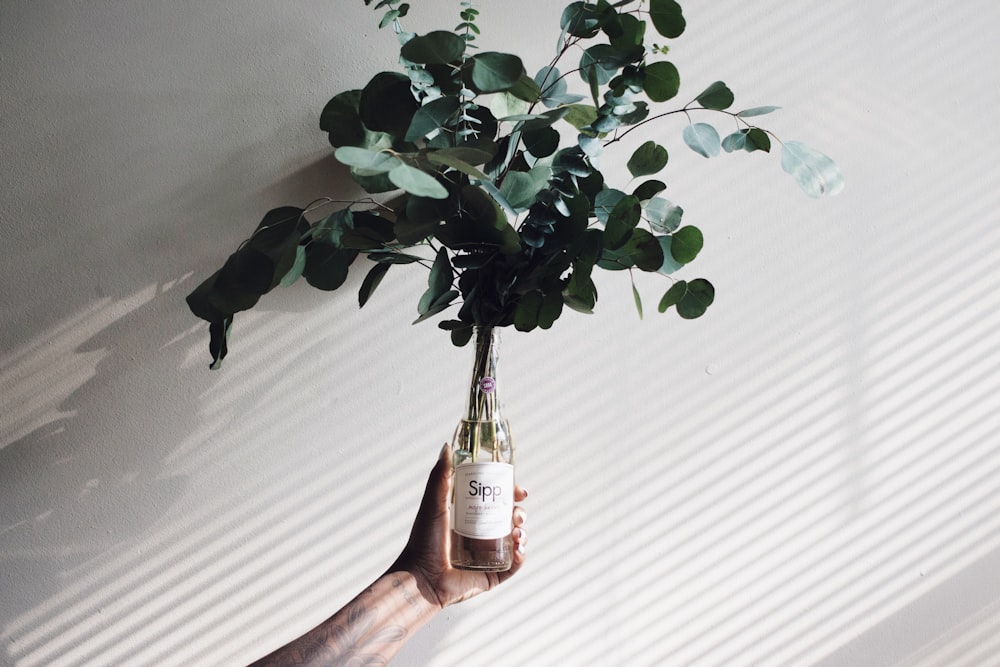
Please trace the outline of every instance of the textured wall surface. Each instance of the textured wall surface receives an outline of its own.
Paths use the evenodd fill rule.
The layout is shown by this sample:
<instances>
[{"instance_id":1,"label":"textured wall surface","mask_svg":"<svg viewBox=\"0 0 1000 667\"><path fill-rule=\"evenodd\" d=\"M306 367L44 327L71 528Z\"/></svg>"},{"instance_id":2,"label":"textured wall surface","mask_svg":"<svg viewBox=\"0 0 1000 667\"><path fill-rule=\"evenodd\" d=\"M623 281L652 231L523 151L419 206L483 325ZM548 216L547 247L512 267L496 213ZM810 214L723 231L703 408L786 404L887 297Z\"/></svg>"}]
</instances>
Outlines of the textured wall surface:
<instances>
[{"instance_id":1,"label":"textured wall surface","mask_svg":"<svg viewBox=\"0 0 1000 667\"><path fill-rule=\"evenodd\" d=\"M764 124L784 139L800 139L834 156L849 182L838 199L809 201L781 171L777 155L729 155L707 161L683 147L678 117L651 130L669 149L668 194L706 234L706 249L685 275L710 277L718 296L707 316L692 323L654 313L666 281L640 275L647 317L636 319L627 275L603 274L596 316L567 313L550 332L505 335L502 382L519 450L519 479L530 488L531 557L523 572L501 589L441 613L397 659L402 665L758 665L762 666L979 665L1000 663L1000 172L996 164L1000 6L994 2L729 2L686 5L689 30L673 47L685 101L719 78L732 86L739 106L782 105ZM394 65L394 39L359 0L169 2L6 0L0 4L0 665L236 665L257 657L326 617L383 571L402 546L428 470L460 414L471 360L430 323L411 327L424 276L393 270L363 312L356 307L360 272L332 296L297 285L239 319L224 370L208 371L207 329L189 313L182 298L226 257L271 206L353 194L315 123L328 97ZM481 0L482 48L516 51L534 72L554 53L560 2ZM458 2L416 3L408 27L419 32L456 24Z\"/></svg>"}]
</instances>

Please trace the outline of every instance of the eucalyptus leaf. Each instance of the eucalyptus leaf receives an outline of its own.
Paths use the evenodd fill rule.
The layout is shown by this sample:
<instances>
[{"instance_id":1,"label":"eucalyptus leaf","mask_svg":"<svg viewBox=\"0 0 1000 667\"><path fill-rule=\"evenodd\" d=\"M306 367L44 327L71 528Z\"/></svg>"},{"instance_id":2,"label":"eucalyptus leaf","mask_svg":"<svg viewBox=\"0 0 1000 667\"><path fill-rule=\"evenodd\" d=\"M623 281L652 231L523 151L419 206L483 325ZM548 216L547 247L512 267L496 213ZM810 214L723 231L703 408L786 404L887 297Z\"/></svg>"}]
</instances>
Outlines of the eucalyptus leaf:
<instances>
[{"instance_id":1,"label":"eucalyptus leaf","mask_svg":"<svg viewBox=\"0 0 1000 667\"><path fill-rule=\"evenodd\" d=\"M677 68L671 62L661 61L647 65L643 71L643 88L650 100L657 102L664 102L676 96L679 90L680 78Z\"/></svg>"},{"instance_id":2,"label":"eucalyptus leaf","mask_svg":"<svg viewBox=\"0 0 1000 667\"><path fill-rule=\"evenodd\" d=\"M778 106L760 106L739 111L736 115L739 117L745 118L759 116L769 114L782 108Z\"/></svg>"},{"instance_id":3,"label":"eucalyptus leaf","mask_svg":"<svg viewBox=\"0 0 1000 667\"><path fill-rule=\"evenodd\" d=\"M634 299L634 303L640 320L643 319L643 309L642 304L641 297L635 284L633 280L632 285L632 290Z\"/></svg>"},{"instance_id":4,"label":"eucalyptus leaf","mask_svg":"<svg viewBox=\"0 0 1000 667\"><path fill-rule=\"evenodd\" d=\"M761 129L756 127L749 129L746 133L746 141L745 150L748 152L759 150L770 152L771 142L767 133Z\"/></svg>"},{"instance_id":5,"label":"eucalyptus leaf","mask_svg":"<svg viewBox=\"0 0 1000 667\"><path fill-rule=\"evenodd\" d=\"M708 158L716 156L720 153L721 147L721 140L717 131L713 126L705 123L695 123L685 127L683 131L682 136L686 144L693 150L704 157Z\"/></svg>"},{"instance_id":6,"label":"eucalyptus leaf","mask_svg":"<svg viewBox=\"0 0 1000 667\"><path fill-rule=\"evenodd\" d=\"M666 189L666 184L661 181L653 179L645 182L638 186L633 193L640 201L645 202L650 200L662 191Z\"/></svg>"},{"instance_id":7,"label":"eucalyptus leaf","mask_svg":"<svg viewBox=\"0 0 1000 667\"><path fill-rule=\"evenodd\" d=\"M448 190L432 176L420 170L405 164L400 164L388 172L389 179L398 187L411 194L436 199L444 199L448 197Z\"/></svg>"},{"instance_id":8,"label":"eucalyptus leaf","mask_svg":"<svg viewBox=\"0 0 1000 667\"><path fill-rule=\"evenodd\" d=\"M726 109L732 105L734 101L734 96L730 89L721 81L717 81L712 84L699 95L696 100L702 107L715 110L722 110Z\"/></svg>"},{"instance_id":9,"label":"eucalyptus leaf","mask_svg":"<svg viewBox=\"0 0 1000 667\"><path fill-rule=\"evenodd\" d=\"M627 195L616 204L609 215L605 229L604 246L612 250L620 247L626 243L641 218L641 204L635 196Z\"/></svg>"},{"instance_id":10,"label":"eucalyptus leaf","mask_svg":"<svg viewBox=\"0 0 1000 667\"><path fill-rule=\"evenodd\" d=\"M671 233L679 227L683 214L683 209L665 198L655 197L647 202L644 208L644 212L647 220L651 228L655 231L666 234Z\"/></svg>"},{"instance_id":11,"label":"eucalyptus leaf","mask_svg":"<svg viewBox=\"0 0 1000 667\"><path fill-rule=\"evenodd\" d=\"M668 153L666 149L655 142L650 140L638 147L629 160L627 164L627 168L633 177L639 177L654 174L662 170L666 165L668 161Z\"/></svg>"},{"instance_id":12,"label":"eucalyptus leaf","mask_svg":"<svg viewBox=\"0 0 1000 667\"><path fill-rule=\"evenodd\" d=\"M415 141L421 139L441 130L442 128L454 125L460 108L459 101L453 96L444 96L431 101L419 108L413 116L404 138L408 141Z\"/></svg>"},{"instance_id":13,"label":"eucalyptus leaf","mask_svg":"<svg viewBox=\"0 0 1000 667\"><path fill-rule=\"evenodd\" d=\"M703 315L714 300L714 287L705 279L696 279L689 282L685 281L678 281L665 293L659 304L659 312L664 312L672 306L676 306L678 314L685 319L694 319Z\"/></svg>"},{"instance_id":14,"label":"eucalyptus leaf","mask_svg":"<svg viewBox=\"0 0 1000 667\"><path fill-rule=\"evenodd\" d=\"M425 35L415 37L406 42L401 48L400 55L411 63L426 64L447 64L460 62L466 47L466 41L452 31L432 31Z\"/></svg>"},{"instance_id":15,"label":"eucalyptus leaf","mask_svg":"<svg viewBox=\"0 0 1000 667\"><path fill-rule=\"evenodd\" d=\"M435 303L439 301L441 297L450 291L454 277L454 272L447 252L442 248L437 254L428 276L428 288L421 297L418 304L418 313L422 315L427 314Z\"/></svg>"},{"instance_id":16,"label":"eucalyptus leaf","mask_svg":"<svg viewBox=\"0 0 1000 667\"><path fill-rule=\"evenodd\" d=\"M359 307L363 307L367 302L386 274L391 266L391 263L376 263L369 271L363 281L359 291Z\"/></svg>"},{"instance_id":17,"label":"eucalyptus leaf","mask_svg":"<svg viewBox=\"0 0 1000 667\"><path fill-rule=\"evenodd\" d=\"M833 196L841 191L844 185L844 180L839 168L831 158L797 141L789 141L784 143L782 151L782 168L795 178L801 189L808 195L815 198L825 195Z\"/></svg>"},{"instance_id":18,"label":"eucalyptus leaf","mask_svg":"<svg viewBox=\"0 0 1000 667\"><path fill-rule=\"evenodd\" d=\"M672 242L670 250L672 257L678 262L684 264L690 263L697 257L703 246L704 241L702 232L697 227L691 226L686 226L679 229L672 234Z\"/></svg>"},{"instance_id":19,"label":"eucalyptus leaf","mask_svg":"<svg viewBox=\"0 0 1000 667\"><path fill-rule=\"evenodd\" d=\"M343 146L336 149L335 154L336 159L346 165L370 172L379 173L388 172L401 164L400 160L390 153L352 146Z\"/></svg>"},{"instance_id":20,"label":"eucalyptus leaf","mask_svg":"<svg viewBox=\"0 0 1000 667\"><path fill-rule=\"evenodd\" d=\"M650 17L657 32L664 37L671 38L679 37L683 32L686 26L686 22L682 14L682 10L679 4L673 0L650 0Z\"/></svg>"},{"instance_id":21,"label":"eucalyptus leaf","mask_svg":"<svg viewBox=\"0 0 1000 667\"><path fill-rule=\"evenodd\" d=\"M491 179L479 169L461 159L455 154L444 152L448 149L444 149L428 154L428 161L434 164L450 167L472 177L486 181Z\"/></svg>"},{"instance_id":22,"label":"eucalyptus leaf","mask_svg":"<svg viewBox=\"0 0 1000 667\"><path fill-rule=\"evenodd\" d=\"M730 153L742 150L746 147L746 133L742 129L729 135L722 140L722 147L725 151Z\"/></svg>"},{"instance_id":23,"label":"eucalyptus leaf","mask_svg":"<svg viewBox=\"0 0 1000 667\"><path fill-rule=\"evenodd\" d=\"M523 63L519 57L514 55L496 52L483 52L472 57L471 80L473 84L479 91L484 93L499 92L511 89L514 85L518 83L524 71Z\"/></svg>"},{"instance_id":24,"label":"eucalyptus leaf","mask_svg":"<svg viewBox=\"0 0 1000 667\"><path fill-rule=\"evenodd\" d=\"M358 114L358 107L361 95L361 90L352 90L340 93L331 99L323 109L319 121L320 129L328 133L330 143L334 146L360 146L364 140L366 131Z\"/></svg>"},{"instance_id":25,"label":"eucalyptus leaf","mask_svg":"<svg viewBox=\"0 0 1000 667\"><path fill-rule=\"evenodd\" d=\"M295 283L302 275L306 262L306 254L304 245L297 245L294 262L287 272L283 275L279 284L283 287L288 287Z\"/></svg>"},{"instance_id":26,"label":"eucalyptus leaf","mask_svg":"<svg viewBox=\"0 0 1000 667\"><path fill-rule=\"evenodd\" d=\"M373 77L362 91L359 101L359 116L367 129L377 132L385 132L395 136L404 136L413 117L420 105L412 93L409 77L396 72L381 72Z\"/></svg>"}]
</instances>

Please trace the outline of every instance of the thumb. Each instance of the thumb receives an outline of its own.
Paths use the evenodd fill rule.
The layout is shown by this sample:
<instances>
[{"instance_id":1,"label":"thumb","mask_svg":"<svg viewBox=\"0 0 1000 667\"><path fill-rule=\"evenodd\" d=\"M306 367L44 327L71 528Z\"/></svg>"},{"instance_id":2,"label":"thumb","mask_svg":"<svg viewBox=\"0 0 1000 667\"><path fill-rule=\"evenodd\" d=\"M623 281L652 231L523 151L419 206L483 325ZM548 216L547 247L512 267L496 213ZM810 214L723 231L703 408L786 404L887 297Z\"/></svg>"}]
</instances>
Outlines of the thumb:
<instances>
[{"instance_id":1,"label":"thumb","mask_svg":"<svg viewBox=\"0 0 1000 667\"><path fill-rule=\"evenodd\" d=\"M418 513L418 520L428 521L447 510L451 479L451 458L449 445L445 444L442 449L438 459L430 473Z\"/></svg>"}]
</instances>

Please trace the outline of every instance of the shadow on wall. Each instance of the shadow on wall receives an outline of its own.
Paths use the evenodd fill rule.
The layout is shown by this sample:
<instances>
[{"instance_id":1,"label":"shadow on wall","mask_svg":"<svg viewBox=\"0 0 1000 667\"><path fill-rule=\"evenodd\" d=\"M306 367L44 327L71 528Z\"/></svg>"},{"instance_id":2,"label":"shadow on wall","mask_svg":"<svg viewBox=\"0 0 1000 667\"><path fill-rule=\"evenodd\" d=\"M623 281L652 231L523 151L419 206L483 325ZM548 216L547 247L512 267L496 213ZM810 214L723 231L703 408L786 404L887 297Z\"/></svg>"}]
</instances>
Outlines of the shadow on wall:
<instances>
[{"instance_id":1,"label":"shadow on wall","mask_svg":"<svg viewBox=\"0 0 1000 667\"><path fill-rule=\"evenodd\" d=\"M219 253L232 251L219 237L248 235L256 224L220 195L236 173L252 170L251 158L236 156L218 179L193 184L147 208L144 225L130 225L129 221L83 220L65 244L52 241L53 260L73 271L80 267L113 267L117 298L100 297L72 312L72 304L86 301L84 292L60 303L66 310L35 316L53 301L42 297L23 304L10 337L21 344L0 358L0 386L4 387L0 448L0 571L6 581L0 613L8 664L68 628L50 626L57 613L116 581L84 578L84 587L70 586L75 572L92 566L113 548L134 545L156 530L185 491L186 477L169 472L168 459L199 426L199 400L218 379L205 373L190 373L192 346L199 365L209 363L207 325L193 316L184 304L184 295L221 263ZM331 156L304 167L250 199L258 218L275 198L304 206L317 193L332 194L328 184L344 180ZM116 244L82 243L84 237L100 238L106 225L115 227ZM304 299L276 299L271 311L309 307ZM199 432L195 438L205 444L213 435ZM193 272L178 266L178 260L197 267ZM352 306L351 294L334 295Z\"/></svg>"}]
</instances>

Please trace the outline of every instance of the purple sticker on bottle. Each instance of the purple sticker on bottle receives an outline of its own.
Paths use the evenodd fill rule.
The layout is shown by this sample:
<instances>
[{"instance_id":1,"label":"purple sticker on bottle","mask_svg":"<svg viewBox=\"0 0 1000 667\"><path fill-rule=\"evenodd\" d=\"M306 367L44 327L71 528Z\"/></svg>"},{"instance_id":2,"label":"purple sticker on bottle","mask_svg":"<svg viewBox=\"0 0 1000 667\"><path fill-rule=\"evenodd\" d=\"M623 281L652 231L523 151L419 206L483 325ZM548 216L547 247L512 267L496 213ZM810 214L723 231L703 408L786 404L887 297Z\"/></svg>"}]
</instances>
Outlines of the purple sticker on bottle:
<instances>
[{"instance_id":1,"label":"purple sticker on bottle","mask_svg":"<svg viewBox=\"0 0 1000 667\"><path fill-rule=\"evenodd\" d=\"M492 393L496 387L496 383L493 377L484 377L479 382L481 391L485 393Z\"/></svg>"}]
</instances>

